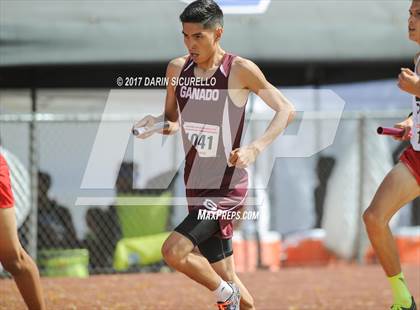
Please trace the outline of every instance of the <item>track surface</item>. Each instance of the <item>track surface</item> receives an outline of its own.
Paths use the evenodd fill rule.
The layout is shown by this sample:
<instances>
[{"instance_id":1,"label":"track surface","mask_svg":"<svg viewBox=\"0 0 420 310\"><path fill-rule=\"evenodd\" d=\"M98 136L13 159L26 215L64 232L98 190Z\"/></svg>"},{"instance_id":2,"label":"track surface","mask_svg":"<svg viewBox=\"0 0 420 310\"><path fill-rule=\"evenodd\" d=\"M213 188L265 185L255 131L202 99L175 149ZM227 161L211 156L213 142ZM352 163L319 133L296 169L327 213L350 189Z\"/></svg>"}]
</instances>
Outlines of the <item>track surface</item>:
<instances>
[{"instance_id":1,"label":"track surface","mask_svg":"<svg viewBox=\"0 0 420 310\"><path fill-rule=\"evenodd\" d=\"M240 277L249 288L255 298L257 309L261 310L276 309L282 310L315 309L319 310L324 309L389 309L391 296L387 281L380 266L364 266L346 265L315 268L287 268L275 273L262 271L251 273L240 274ZM43 278L42 282L44 286L48 309L85 309L89 310L100 309L149 309L157 310L216 309L212 294L179 273L141 274L93 276L87 279L54 278ZM24 305L13 281L4 278L0 283L0 309L9 310L25 309ZM420 266L404 266L404 272L413 295L420 303Z\"/></svg>"}]
</instances>

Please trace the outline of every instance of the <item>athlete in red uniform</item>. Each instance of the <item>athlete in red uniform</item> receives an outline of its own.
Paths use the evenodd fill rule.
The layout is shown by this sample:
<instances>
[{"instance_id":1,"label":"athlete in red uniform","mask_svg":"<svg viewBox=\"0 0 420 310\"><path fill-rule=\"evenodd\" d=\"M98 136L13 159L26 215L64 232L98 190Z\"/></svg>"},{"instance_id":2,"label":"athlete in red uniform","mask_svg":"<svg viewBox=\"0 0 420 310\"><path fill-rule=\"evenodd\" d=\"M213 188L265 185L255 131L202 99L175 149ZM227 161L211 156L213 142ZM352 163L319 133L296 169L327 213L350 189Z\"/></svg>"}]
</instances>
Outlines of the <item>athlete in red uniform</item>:
<instances>
[{"instance_id":1,"label":"athlete in red uniform","mask_svg":"<svg viewBox=\"0 0 420 310\"><path fill-rule=\"evenodd\" d=\"M4 157L0 153L0 262L5 269L11 273L26 304L30 310L46 309L45 307L38 270L36 265L29 255L25 251L22 247L18 238L14 207L14 198L12 192L8 166Z\"/></svg>"},{"instance_id":2,"label":"athlete in red uniform","mask_svg":"<svg viewBox=\"0 0 420 310\"><path fill-rule=\"evenodd\" d=\"M173 134L180 128L185 152L185 182L189 213L182 223L178 225L165 242L162 249L163 258L170 266L186 275L215 293L219 309L243 309L255 309L253 299L236 274L233 259L232 240L233 228L231 214L241 208L247 195L248 175L245 169L255 161L257 156L280 134L293 119L294 109L291 103L275 88L266 79L258 67L249 60L225 52L219 45L223 30L223 13L214 1L199 0L189 4L180 17L183 27L184 42L190 54L174 59L169 63L166 76L170 82L176 79L178 83L168 85L164 114L157 117L147 116L134 126L139 127L151 127L158 122L169 121L169 128L164 130L162 134ZM254 92L277 113L274 117L264 134L248 145L241 146L245 115L245 106L250 92ZM214 219L201 219L199 214L216 215ZM151 134L145 133L138 138L146 138Z\"/></svg>"},{"instance_id":3,"label":"athlete in red uniform","mask_svg":"<svg viewBox=\"0 0 420 310\"><path fill-rule=\"evenodd\" d=\"M11 188L10 180L9 171L6 161L2 155L0 153L0 208L4 209L11 208L13 207L14 203L14 199L13 194Z\"/></svg>"},{"instance_id":4,"label":"athlete in red uniform","mask_svg":"<svg viewBox=\"0 0 420 310\"><path fill-rule=\"evenodd\" d=\"M413 113L405 120L394 127L405 129L405 135L399 140L408 140L411 132L411 146L407 148L401 157L399 163L389 172L378 189L370 206L364 213L363 217L370 240L391 285L394 300L391 309L396 310L415 310L416 306L414 299L409 291L403 275L395 242L388 224L393 215L405 205L420 195L420 141L419 136L420 126L420 101L416 96L420 96L420 85L418 76L420 72L419 57L415 58L415 72L403 68L399 78L399 85L401 89L414 95L412 107ZM413 1L410 9L409 26L409 38L420 45L420 1Z\"/></svg>"}]
</instances>

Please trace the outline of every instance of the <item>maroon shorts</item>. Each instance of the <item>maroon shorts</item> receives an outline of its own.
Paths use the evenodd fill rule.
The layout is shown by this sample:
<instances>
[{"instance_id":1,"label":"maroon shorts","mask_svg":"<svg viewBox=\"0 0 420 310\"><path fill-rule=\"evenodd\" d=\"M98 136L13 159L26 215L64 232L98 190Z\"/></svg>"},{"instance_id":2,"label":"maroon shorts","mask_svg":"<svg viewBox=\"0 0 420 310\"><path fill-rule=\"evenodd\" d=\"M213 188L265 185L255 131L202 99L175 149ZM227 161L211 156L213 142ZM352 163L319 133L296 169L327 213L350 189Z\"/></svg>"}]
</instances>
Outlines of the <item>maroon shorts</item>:
<instances>
[{"instance_id":1,"label":"maroon shorts","mask_svg":"<svg viewBox=\"0 0 420 310\"><path fill-rule=\"evenodd\" d=\"M226 190L213 189L209 190L200 189L196 190L192 189L187 189L186 192L189 212L197 211L201 209L207 212L213 212L222 211L223 213L218 218L220 230L218 234L222 239L228 239L233 237L233 222L235 218L235 212L239 211L244 205L248 191L248 177L246 174L232 189Z\"/></svg>"},{"instance_id":2,"label":"maroon shorts","mask_svg":"<svg viewBox=\"0 0 420 310\"><path fill-rule=\"evenodd\" d=\"M4 158L0 153L0 209L9 208L13 207L14 203L14 199L11 187L9 170L8 166Z\"/></svg>"},{"instance_id":3,"label":"maroon shorts","mask_svg":"<svg viewBox=\"0 0 420 310\"><path fill-rule=\"evenodd\" d=\"M410 145L403 153L400 158L400 161L405 164L412 174L416 179L418 184L420 185L420 151L415 151L411 145Z\"/></svg>"}]
</instances>

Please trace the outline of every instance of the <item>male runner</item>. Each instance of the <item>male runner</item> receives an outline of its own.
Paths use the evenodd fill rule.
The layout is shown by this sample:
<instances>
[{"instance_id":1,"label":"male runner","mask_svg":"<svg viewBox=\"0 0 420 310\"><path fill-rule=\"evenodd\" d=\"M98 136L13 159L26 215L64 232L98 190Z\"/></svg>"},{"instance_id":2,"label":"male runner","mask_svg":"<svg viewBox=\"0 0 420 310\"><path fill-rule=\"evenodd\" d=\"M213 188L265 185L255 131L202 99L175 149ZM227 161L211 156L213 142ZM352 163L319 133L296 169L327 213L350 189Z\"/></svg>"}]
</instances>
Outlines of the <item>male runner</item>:
<instances>
[{"instance_id":1,"label":"male runner","mask_svg":"<svg viewBox=\"0 0 420 310\"><path fill-rule=\"evenodd\" d=\"M390 283L393 295L393 304L391 310L415 310L416 306L414 299L409 291L402 272L396 245L388 224L393 215L402 207L420 195L420 100L417 96L420 92L419 75L420 69L420 58L416 55L415 64L415 74L408 69L403 69L399 77L399 87L403 90L413 94L412 112L408 118L402 122L395 125L395 127L404 129L406 134L399 140L408 140L411 132L411 145L405 150L398 163L387 175L378 189L370 206L364 213L363 217L370 240ZM409 11L410 15L408 22L409 34L409 39L420 45L420 1L413 0Z\"/></svg>"},{"instance_id":2,"label":"male runner","mask_svg":"<svg viewBox=\"0 0 420 310\"><path fill-rule=\"evenodd\" d=\"M45 307L38 270L36 265L29 255L25 251L22 247L18 238L14 206L14 199L11 188L9 170L5 159L0 153L0 262L5 269L12 275L21 294L27 306L31 310L40 310L45 309Z\"/></svg>"},{"instance_id":3,"label":"male runner","mask_svg":"<svg viewBox=\"0 0 420 310\"><path fill-rule=\"evenodd\" d=\"M248 175L245 169L255 161L257 156L281 133L292 120L294 115L294 108L284 96L266 80L259 68L249 60L228 53L221 48L220 43L223 32L223 13L214 1L199 0L188 5L180 16L183 28L184 42L190 54L172 60L167 67L167 79L179 78L177 85L168 84L164 114L157 117L147 116L134 126L139 127L151 127L158 122L169 121L169 128L164 130L162 134L171 134L181 129L185 153L185 177L186 193L188 200L189 214L164 243L162 250L163 257L169 265L214 292L219 309L239 309L239 304L242 309L255 309L253 299L236 274L234 268L232 245L233 224L230 216L242 207L247 193ZM245 117L245 106L250 92L254 92L276 112L274 117L263 135L248 145L240 147ZM201 219L200 214L203 210L205 214L216 215L215 219ZM151 135L146 133L139 138L146 138ZM197 246L200 253L195 252Z\"/></svg>"}]
</instances>

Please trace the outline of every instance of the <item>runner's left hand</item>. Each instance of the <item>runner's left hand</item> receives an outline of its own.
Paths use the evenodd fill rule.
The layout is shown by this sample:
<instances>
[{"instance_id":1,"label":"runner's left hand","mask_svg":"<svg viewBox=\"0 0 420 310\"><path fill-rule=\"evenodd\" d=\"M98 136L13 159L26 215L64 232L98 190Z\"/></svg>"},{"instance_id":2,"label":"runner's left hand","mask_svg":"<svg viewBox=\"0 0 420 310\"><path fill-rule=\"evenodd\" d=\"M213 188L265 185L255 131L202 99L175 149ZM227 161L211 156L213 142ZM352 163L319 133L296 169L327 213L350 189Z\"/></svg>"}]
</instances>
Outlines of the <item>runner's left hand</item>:
<instances>
[{"instance_id":1,"label":"runner's left hand","mask_svg":"<svg viewBox=\"0 0 420 310\"><path fill-rule=\"evenodd\" d=\"M419 78L414 72L407 68L402 68L400 73L398 77L398 87L402 90L414 95L416 95L416 92L418 92L418 86L420 82Z\"/></svg>"},{"instance_id":2,"label":"runner's left hand","mask_svg":"<svg viewBox=\"0 0 420 310\"><path fill-rule=\"evenodd\" d=\"M254 146L250 145L233 150L230 154L230 156L228 160L228 166L230 167L235 166L239 168L245 168L254 163L259 153L258 149Z\"/></svg>"},{"instance_id":3,"label":"runner's left hand","mask_svg":"<svg viewBox=\"0 0 420 310\"><path fill-rule=\"evenodd\" d=\"M394 128L404 129L404 133L403 136L399 137L394 137L394 140L401 141L406 141L410 140L411 136L410 136L413 124L413 121L411 117L408 118L402 122L398 123L394 125Z\"/></svg>"}]
</instances>

